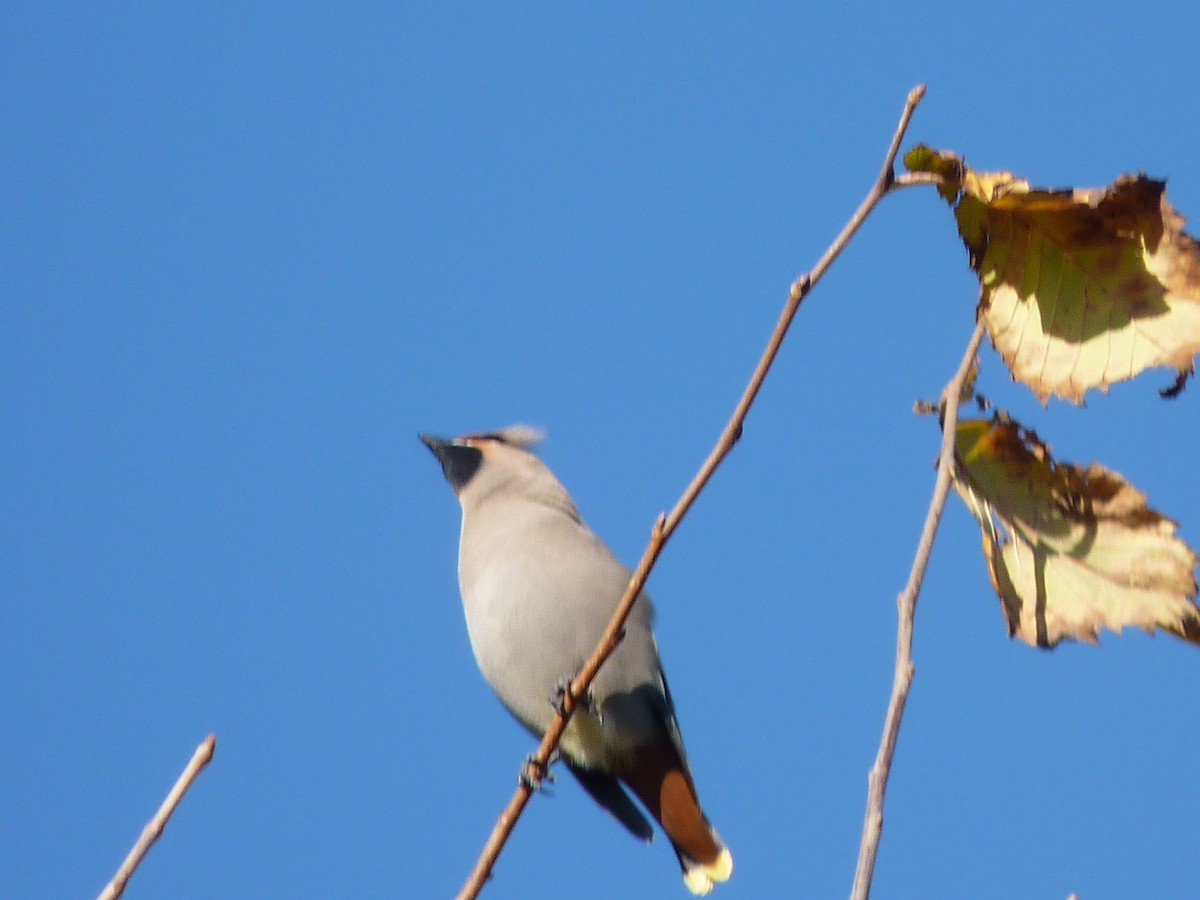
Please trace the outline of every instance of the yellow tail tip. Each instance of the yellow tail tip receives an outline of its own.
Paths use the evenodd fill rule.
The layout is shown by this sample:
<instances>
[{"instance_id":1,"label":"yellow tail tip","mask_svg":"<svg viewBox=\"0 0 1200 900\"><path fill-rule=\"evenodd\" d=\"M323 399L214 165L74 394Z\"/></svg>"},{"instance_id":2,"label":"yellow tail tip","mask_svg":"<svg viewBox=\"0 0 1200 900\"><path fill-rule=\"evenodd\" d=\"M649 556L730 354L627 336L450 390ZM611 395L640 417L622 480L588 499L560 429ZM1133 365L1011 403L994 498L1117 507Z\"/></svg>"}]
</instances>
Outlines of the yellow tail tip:
<instances>
[{"instance_id":1,"label":"yellow tail tip","mask_svg":"<svg viewBox=\"0 0 1200 900\"><path fill-rule=\"evenodd\" d=\"M716 882L723 882L728 880L732 874L733 864L732 856L727 848L722 848L720 854L714 862L707 864L695 864L684 873L685 884L692 893L699 896L707 895L712 889Z\"/></svg>"}]
</instances>

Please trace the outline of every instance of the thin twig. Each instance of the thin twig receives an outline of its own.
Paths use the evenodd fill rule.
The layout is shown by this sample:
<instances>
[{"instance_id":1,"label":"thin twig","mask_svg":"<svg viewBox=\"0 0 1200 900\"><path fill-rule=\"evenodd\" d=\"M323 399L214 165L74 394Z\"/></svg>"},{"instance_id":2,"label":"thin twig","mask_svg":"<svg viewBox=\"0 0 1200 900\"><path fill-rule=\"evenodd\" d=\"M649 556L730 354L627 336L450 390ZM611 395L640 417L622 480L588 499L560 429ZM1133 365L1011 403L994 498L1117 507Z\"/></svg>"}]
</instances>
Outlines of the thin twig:
<instances>
[{"instance_id":1,"label":"thin twig","mask_svg":"<svg viewBox=\"0 0 1200 900\"><path fill-rule=\"evenodd\" d=\"M897 602L899 619L894 680L877 757L869 775L868 799L859 856L851 896L852 900L868 900L882 830L884 799L902 717L913 675L912 648L915 608L953 476L955 439L960 396L976 356L984 331L984 324L981 318L973 332L958 370L942 392L941 403L943 431L934 490L907 583Z\"/></svg>"},{"instance_id":2,"label":"thin twig","mask_svg":"<svg viewBox=\"0 0 1200 900\"><path fill-rule=\"evenodd\" d=\"M100 894L98 900L115 900L122 895L129 879L151 847L161 835L168 820L197 776L212 759L216 742L215 735L210 734L199 746L158 810L145 828L115 876Z\"/></svg>"},{"instance_id":3,"label":"thin twig","mask_svg":"<svg viewBox=\"0 0 1200 900\"><path fill-rule=\"evenodd\" d=\"M669 514L660 514L653 526L650 541L596 649L561 698L560 709L545 734L510 802L503 810L475 866L458 896L459 900L473 900L484 886L500 853L553 754L579 701L586 693L599 668L617 646L624 625L662 549L707 482L741 436L744 421L804 297L828 269L877 204L893 186L895 158L912 115L925 92L923 84L911 90L879 175L863 203L814 267L792 284L785 307L740 401L712 451Z\"/></svg>"},{"instance_id":4,"label":"thin twig","mask_svg":"<svg viewBox=\"0 0 1200 900\"><path fill-rule=\"evenodd\" d=\"M940 174L921 172L907 172L896 176L893 187L898 188L925 185L941 186L945 181L944 177Z\"/></svg>"}]
</instances>

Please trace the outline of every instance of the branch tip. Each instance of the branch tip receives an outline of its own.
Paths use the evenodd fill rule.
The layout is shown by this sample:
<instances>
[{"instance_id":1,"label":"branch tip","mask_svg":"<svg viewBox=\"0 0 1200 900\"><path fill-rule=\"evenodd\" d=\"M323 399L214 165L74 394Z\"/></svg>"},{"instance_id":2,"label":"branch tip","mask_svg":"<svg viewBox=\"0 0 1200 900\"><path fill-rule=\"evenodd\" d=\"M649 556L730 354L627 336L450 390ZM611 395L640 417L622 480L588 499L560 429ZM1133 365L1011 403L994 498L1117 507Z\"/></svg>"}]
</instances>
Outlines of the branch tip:
<instances>
[{"instance_id":1,"label":"branch tip","mask_svg":"<svg viewBox=\"0 0 1200 900\"><path fill-rule=\"evenodd\" d=\"M129 879L155 842L161 837L167 822L198 775L213 758L216 742L215 733L210 733L196 750L157 811L146 826L116 874L99 895L99 900L115 900L122 896Z\"/></svg>"},{"instance_id":2,"label":"branch tip","mask_svg":"<svg viewBox=\"0 0 1200 900\"><path fill-rule=\"evenodd\" d=\"M864 200L812 269L797 278L791 286L787 302L747 385L717 443L669 514L660 512L654 523L650 540L605 631L572 686L572 693L585 695L594 677L617 644L617 639L666 541L742 434L743 424L803 299L836 259L895 181L894 162L914 108L924 94L924 84L909 92L905 108L888 149L883 169ZM493 866L531 795L530 791L519 788L501 814L458 898L462 900L474 900L491 875ZM573 710L564 708L550 723L539 746L538 757L545 758L557 748Z\"/></svg>"}]
</instances>

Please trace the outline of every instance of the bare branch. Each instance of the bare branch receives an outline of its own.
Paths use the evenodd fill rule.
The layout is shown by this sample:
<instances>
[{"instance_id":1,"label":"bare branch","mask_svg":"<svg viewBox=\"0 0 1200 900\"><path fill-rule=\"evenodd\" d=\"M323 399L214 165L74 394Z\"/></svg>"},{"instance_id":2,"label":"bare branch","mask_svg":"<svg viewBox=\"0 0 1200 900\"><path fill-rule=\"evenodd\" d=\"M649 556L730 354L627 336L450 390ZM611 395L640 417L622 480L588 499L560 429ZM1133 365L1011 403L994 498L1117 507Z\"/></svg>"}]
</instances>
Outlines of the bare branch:
<instances>
[{"instance_id":1,"label":"bare branch","mask_svg":"<svg viewBox=\"0 0 1200 900\"><path fill-rule=\"evenodd\" d=\"M869 775L868 801L859 856L851 896L852 900L866 900L869 895L882 830L884 799L901 722L914 671L912 660L913 629L916 604L951 483L954 467L955 436L961 391L968 377L984 332L984 324L981 318L977 323L957 372L942 392L941 403L943 433L933 494L907 584L898 598L899 619L894 680L877 757Z\"/></svg>"},{"instance_id":2,"label":"bare branch","mask_svg":"<svg viewBox=\"0 0 1200 900\"><path fill-rule=\"evenodd\" d=\"M879 176L861 205L816 265L792 284L784 309L740 401L712 451L669 514L657 517L648 545L596 649L562 697L559 712L553 720L508 805L503 810L471 874L459 894L459 900L472 900L478 895L538 782L539 774L544 773L571 716L602 664L617 646L624 625L662 549L705 485L742 435L744 421L802 301L848 243L880 200L891 190L895 182L894 161L907 126L925 91L923 84L910 91Z\"/></svg>"},{"instance_id":3,"label":"bare branch","mask_svg":"<svg viewBox=\"0 0 1200 900\"><path fill-rule=\"evenodd\" d=\"M185 793L202 770L212 759L216 742L215 735L210 734L199 746L158 810L147 825L114 877L100 894L98 900L114 900L122 896L128 881L151 847L161 835L168 820L182 799Z\"/></svg>"}]
</instances>

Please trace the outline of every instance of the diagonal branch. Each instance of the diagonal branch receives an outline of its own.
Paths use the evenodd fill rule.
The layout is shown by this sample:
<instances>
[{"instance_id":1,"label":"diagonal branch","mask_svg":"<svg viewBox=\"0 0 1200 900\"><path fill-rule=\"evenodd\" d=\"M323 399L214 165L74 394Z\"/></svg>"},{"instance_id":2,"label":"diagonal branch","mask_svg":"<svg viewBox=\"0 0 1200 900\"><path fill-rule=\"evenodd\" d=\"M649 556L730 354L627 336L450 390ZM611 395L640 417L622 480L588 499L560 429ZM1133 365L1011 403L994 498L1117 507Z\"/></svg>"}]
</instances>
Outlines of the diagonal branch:
<instances>
[{"instance_id":1,"label":"diagonal branch","mask_svg":"<svg viewBox=\"0 0 1200 900\"><path fill-rule=\"evenodd\" d=\"M128 881L151 847L161 835L168 820L197 776L211 760L215 749L216 737L211 733L197 748L191 759L158 810L144 829L134 846L114 877L100 894L98 900L115 900L122 896Z\"/></svg>"},{"instance_id":2,"label":"diagonal branch","mask_svg":"<svg viewBox=\"0 0 1200 900\"><path fill-rule=\"evenodd\" d=\"M933 494L907 584L898 598L899 616L896 660L893 687L877 757L869 775L868 801L851 900L868 900L882 828L884 798L902 718L914 671L912 659L913 628L916 604L953 476L955 440L959 403L963 388L968 378L985 330L981 318L976 324L958 370L942 392L941 403L943 433Z\"/></svg>"},{"instance_id":3,"label":"diagonal branch","mask_svg":"<svg viewBox=\"0 0 1200 900\"><path fill-rule=\"evenodd\" d=\"M835 260L882 198L895 186L894 162L905 132L925 89L922 84L910 92L878 177L864 201L813 268L793 282L784 309L753 374L741 398L715 446L670 513L658 517L652 529L650 541L596 649L561 698L560 709L527 767L515 794L501 814L469 878L459 894L459 900L472 900L479 894L514 826L545 772L572 714L603 663L618 645L623 626L665 544L709 480L742 435L743 424L803 299Z\"/></svg>"}]
</instances>

